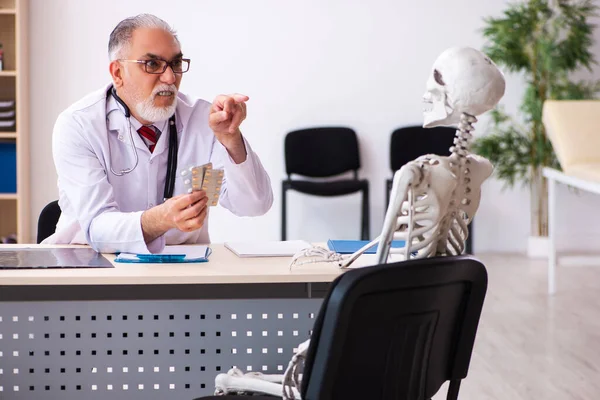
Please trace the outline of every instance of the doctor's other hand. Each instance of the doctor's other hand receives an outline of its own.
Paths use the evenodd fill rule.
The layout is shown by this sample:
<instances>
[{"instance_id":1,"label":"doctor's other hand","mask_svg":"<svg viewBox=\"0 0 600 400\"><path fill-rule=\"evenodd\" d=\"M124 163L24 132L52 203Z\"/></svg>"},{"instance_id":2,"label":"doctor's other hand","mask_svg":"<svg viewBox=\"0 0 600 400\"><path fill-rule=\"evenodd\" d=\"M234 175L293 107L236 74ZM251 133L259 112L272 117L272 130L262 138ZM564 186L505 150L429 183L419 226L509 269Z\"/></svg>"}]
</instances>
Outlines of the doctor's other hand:
<instances>
[{"instance_id":1,"label":"doctor's other hand","mask_svg":"<svg viewBox=\"0 0 600 400\"><path fill-rule=\"evenodd\" d=\"M207 213L207 205L208 199L204 191L197 191L190 194L180 195L167 200L163 203L147 210L142 213L141 220L142 229L145 242L149 243L157 238L161 236L169 230L175 228L185 232L190 232L199 229L203 226Z\"/></svg>"},{"instance_id":2,"label":"doctor's other hand","mask_svg":"<svg viewBox=\"0 0 600 400\"><path fill-rule=\"evenodd\" d=\"M246 102L250 97L240 94L232 94L230 95L220 95L216 97L212 104L209 116L209 126L213 131L217 139L227 150L232 159L237 163L243 162L246 157L246 152L241 133L239 127L247 115Z\"/></svg>"},{"instance_id":3,"label":"doctor's other hand","mask_svg":"<svg viewBox=\"0 0 600 400\"><path fill-rule=\"evenodd\" d=\"M163 221L167 223L169 229L175 228L183 232L191 232L201 228L203 225L207 215L207 205L208 199L205 191L196 191L189 194L180 195L169 199L158 207L162 207Z\"/></svg>"}]
</instances>

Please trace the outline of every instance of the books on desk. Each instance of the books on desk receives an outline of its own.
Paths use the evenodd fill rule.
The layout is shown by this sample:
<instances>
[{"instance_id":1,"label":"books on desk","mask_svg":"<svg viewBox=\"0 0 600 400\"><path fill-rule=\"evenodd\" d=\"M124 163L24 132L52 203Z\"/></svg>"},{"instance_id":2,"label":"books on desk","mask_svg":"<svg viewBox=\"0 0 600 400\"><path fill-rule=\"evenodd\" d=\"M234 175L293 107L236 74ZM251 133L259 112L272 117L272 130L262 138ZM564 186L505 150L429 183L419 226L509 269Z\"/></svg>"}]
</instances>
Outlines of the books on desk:
<instances>
[{"instance_id":1,"label":"books on desk","mask_svg":"<svg viewBox=\"0 0 600 400\"><path fill-rule=\"evenodd\" d=\"M330 239L327 244L329 249L339 254L351 254L357 251L364 246L370 242L366 240L332 240ZM397 240L392 242L391 247L396 248L401 248L405 246L405 241ZM373 247L364 252L364 254L376 254L378 246L376 243Z\"/></svg>"},{"instance_id":2,"label":"books on desk","mask_svg":"<svg viewBox=\"0 0 600 400\"><path fill-rule=\"evenodd\" d=\"M162 252L153 254L119 253L114 262L129 263L194 263L207 262L212 251L209 246L189 245L174 245L172 246L165 246Z\"/></svg>"},{"instance_id":3,"label":"books on desk","mask_svg":"<svg viewBox=\"0 0 600 400\"><path fill-rule=\"evenodd\" d=\"M224 246L238 256L242 258L247 257L284 257L293 256L298 252L306 248L311 247L311 244L302 240L292 240L290 241L274 241L262 242L258 241L252 242L225 242Z\"/></svg>"}]
</instances>

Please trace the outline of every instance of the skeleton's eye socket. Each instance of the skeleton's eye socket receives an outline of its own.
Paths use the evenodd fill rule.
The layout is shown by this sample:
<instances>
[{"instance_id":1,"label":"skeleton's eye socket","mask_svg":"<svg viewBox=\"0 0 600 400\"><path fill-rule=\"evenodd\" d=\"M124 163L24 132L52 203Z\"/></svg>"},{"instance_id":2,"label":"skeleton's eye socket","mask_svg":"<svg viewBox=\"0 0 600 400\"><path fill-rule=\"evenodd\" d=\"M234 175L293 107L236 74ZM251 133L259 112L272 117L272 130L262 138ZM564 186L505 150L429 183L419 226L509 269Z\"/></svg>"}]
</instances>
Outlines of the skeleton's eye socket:
<instances>
[{"instance_id":1,"label":"skeleton's eye socket","mask_svg":"<svg viewBox=\"0 0 600 400\"><path fill-rule=\"evenodd\" d=\"M434 78L436 82L440 85L445 86L445 82L443 81L441 73L436 69L434 71Z\"/></svg>"}]
</instances>

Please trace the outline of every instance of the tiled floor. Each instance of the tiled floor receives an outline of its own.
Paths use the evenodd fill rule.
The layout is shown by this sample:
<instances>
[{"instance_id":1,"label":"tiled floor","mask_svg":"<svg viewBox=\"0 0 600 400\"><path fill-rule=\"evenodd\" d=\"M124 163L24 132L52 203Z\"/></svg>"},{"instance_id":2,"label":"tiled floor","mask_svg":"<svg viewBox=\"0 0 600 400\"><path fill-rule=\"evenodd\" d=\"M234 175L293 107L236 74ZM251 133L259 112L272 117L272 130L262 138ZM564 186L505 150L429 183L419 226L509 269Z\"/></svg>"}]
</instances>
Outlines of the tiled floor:
<instances>
[{"instance_id":1,"label":"tiled floor","mask_svg":"<svg viewBox=\"0 0 600 400\"><path fill-rule=\"evenodd\" d=\"M554 400L600 400L600 266L560 266L557 273L558 292L553 296L547 296L546 260L530 260L524 256L483 254L476 256L488 267L489 285L468 377L463 382L460 393L460 400L529 400L533 399ZM446 399L446 386L435 396L434 400Z\"/></svg>"}]
</instances>

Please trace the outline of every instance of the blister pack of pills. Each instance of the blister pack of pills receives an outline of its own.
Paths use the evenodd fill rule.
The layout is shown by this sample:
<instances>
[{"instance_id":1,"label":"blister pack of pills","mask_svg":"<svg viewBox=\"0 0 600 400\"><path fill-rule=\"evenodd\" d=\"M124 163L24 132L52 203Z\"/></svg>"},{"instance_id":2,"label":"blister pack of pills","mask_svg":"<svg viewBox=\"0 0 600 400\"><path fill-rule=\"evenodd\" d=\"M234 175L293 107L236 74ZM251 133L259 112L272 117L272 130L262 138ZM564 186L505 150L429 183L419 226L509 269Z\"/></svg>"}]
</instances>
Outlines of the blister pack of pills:
<instances>
[{"instance_id":1,"label":"blister pack of pills","mask_svg":"<svg viewBox=\"0 0 600 400\"><path fill-rule=\"evenodd\" d=\"M207 206L217 206L220 194L224 172L222 169L212 169L212 163L208 163L203 165L188 168L183 170L181 174L184 178L184 183L187 193L192 193L193 191L202 190L206 192L208 199Z\"/></svg>"}]
</instances>

